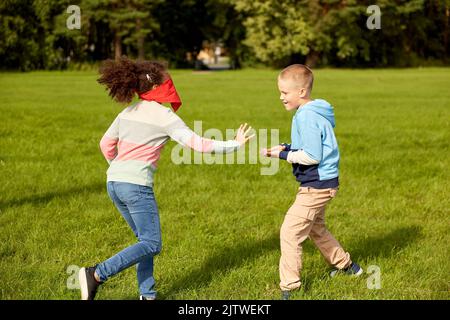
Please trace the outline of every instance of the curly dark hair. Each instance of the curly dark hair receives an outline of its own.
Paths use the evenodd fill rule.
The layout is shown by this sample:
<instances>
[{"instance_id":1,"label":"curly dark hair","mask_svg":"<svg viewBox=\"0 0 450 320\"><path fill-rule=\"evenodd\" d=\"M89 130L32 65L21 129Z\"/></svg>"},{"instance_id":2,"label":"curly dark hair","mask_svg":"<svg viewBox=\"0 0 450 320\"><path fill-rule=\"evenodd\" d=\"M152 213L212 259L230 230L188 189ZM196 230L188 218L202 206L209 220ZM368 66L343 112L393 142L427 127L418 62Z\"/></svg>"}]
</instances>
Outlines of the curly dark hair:
<instances>
[{"instance_id":1,"label":"curly dark hair","mask_svg":"<svg viewBox=\"0 0 450 320\"><path fill-rule=\"evenodd\" d=\"M124 56L117 60L108 59L102 62L99 72L101 77L97 80L100 84L105 85L107 90L109 90L109 96L120 103L131 103L135 93L140 94L150 90L153 86L162 84L168 75L165 67L162 63L154 61L133 61Z\"/></svg>"}]
</instances>

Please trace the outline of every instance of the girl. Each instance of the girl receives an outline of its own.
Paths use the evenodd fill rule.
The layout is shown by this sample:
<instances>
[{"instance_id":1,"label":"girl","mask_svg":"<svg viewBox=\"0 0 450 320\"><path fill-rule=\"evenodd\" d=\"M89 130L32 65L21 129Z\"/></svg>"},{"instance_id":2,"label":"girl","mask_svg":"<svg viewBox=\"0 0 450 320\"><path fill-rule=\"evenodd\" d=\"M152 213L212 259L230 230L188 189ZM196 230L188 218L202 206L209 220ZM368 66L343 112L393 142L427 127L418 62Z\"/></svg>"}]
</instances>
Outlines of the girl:
<instances>
[{"instance_id":1,"label":"girl","mask_svg":"<svg viewBox=\"0 0 450 320\"><path fill-rule=\"evenodd\" d=\"M170 102L175 112L181 106L181 102L171 79L164 66L156 62L142 61L134 62L124 57L117 61L106 60L101 67L98 82L106 86L110 96L120 103L130 103L136 93L140 97L140 101L124 109L115 119L101 140L100 145L101 150L110 165L107 174L107 190L111 199L138 239L137 243L126 248L110 258L94 266L80 269L79 278L82 300L94 300L99 285L114 275L131 266L137 264L137 276L141 300L152 300L156 298L155 283L153 276L153 257L160 252L162 243L158 210L153 191L153 178L161 151L170 138L183 145L200 152L228 153L235 151L255 135L247 136L251 128L244 124L238 130L235 140L219 141L205 139L197 135L169 108L164 107L161 103Z\"/></svg>"}]
</instances>

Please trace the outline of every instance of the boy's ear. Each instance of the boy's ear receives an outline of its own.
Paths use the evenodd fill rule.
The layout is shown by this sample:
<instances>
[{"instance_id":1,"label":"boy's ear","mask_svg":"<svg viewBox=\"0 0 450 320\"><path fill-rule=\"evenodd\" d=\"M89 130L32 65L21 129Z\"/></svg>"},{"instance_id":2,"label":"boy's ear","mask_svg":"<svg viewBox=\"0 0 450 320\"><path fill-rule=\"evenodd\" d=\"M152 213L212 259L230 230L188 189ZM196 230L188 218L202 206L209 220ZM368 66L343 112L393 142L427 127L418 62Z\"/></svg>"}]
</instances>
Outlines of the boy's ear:
<instances>
[{"instance_id":1,"label":"boy's ear","mask_svg":"<svg viewBox=\"0 0 450 320\"><path fill-rule=\"evenodd\" d=\"M307 96L308 92L306 88L302 88L299 90L299 94L300 98L305 98Z\"/></svg>"}]
</instances>

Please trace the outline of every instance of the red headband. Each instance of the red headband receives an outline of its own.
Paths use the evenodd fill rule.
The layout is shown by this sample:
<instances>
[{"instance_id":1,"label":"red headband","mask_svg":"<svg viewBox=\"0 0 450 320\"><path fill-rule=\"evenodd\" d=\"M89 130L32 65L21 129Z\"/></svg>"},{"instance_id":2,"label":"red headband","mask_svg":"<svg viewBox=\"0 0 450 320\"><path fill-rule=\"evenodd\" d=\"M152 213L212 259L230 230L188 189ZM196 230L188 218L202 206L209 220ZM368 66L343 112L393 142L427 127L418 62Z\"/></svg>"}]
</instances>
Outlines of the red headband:
<instances>
[{"instance_id":1,"label":"red headband","mask_svg":"<svg viewBox=\"0 0 450 320\"><path fill-rule=\"evenodd\" d=\"M182 103L180 98L177 92L172 80L170 78L157 87L139 95L141 99L149 101L155 101L159 103L163 103L165 102L170 103L175 112L176 112Z\"/></svg>"}]
</instances>

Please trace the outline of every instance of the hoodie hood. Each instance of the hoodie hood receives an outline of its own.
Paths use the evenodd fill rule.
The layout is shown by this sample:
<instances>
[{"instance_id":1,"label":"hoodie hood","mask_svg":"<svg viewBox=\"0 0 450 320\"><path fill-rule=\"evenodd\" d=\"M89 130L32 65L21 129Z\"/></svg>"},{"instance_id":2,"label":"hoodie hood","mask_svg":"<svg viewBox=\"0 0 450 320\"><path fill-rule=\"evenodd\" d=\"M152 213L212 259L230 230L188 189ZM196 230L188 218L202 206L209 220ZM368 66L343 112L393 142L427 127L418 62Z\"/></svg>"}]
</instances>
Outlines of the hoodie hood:
<instances>
[{"instance_id":1,"label":"hoodie hood","mask_svg":"<svg viewBox=\"0 0 450 320\"><path fill-rule=\"evenodd\" d=\"M309 110L314 112L320 115L328 120L331 124L334 129L335 125L334 109L326 100L320 99L316 99L314 100L309 102L305 104L301 107L300 106L299 111L305 110Z\"/></svg>"}]
</instances>

